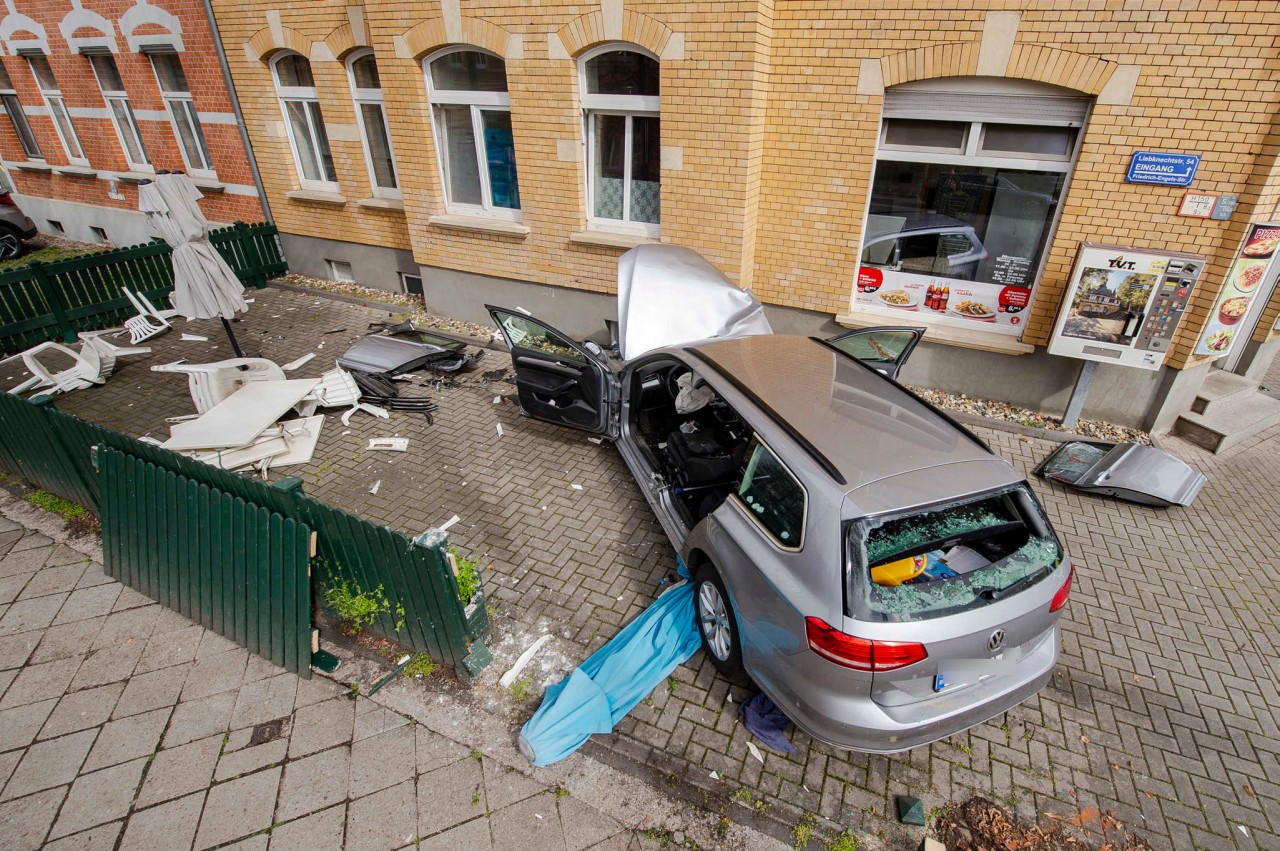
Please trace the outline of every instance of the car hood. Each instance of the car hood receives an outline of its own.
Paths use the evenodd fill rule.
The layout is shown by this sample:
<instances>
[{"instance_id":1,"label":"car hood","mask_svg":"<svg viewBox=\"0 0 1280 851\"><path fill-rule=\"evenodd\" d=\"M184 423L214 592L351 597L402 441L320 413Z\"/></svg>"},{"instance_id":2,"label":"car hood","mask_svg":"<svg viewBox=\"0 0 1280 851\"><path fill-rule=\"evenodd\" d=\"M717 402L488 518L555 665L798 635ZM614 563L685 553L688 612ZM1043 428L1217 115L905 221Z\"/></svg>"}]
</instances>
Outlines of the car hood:
<instances>
[{"instance_id":1,"label":"car hood","mask_svg":"<svg viewBox=\"0 0 1280 851\"><path fill-rule=\"evenodd\" d=\"M628 360L658 348L713 338L735 337L773 333L760 304L754 295L733 285L711 264L691 249L672 245L646 244L627 251L619 260L618 307L620 356Z\"/></svg>"}]
</instances>

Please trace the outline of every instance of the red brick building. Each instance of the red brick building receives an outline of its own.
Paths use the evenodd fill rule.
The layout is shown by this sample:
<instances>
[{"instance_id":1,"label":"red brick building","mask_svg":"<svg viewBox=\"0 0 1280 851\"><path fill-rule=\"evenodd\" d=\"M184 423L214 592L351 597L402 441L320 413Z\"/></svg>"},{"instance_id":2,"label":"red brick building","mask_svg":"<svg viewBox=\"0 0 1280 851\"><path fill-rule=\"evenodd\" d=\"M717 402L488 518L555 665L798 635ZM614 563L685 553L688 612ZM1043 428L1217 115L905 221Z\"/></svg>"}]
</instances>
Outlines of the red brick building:
<instances>
[{"instance_id":1,"label":"red brick building","mask_svg":"<svg viewBox=\"0 0 1280 851\"><path fill-rule=\"evenodd\" d=\"M252 166L202 0L52 0L7 0L0 10L0 105L7 116L0 120L0 160L15 187L15 199L41 230L81 240L130 244L150 239L143 216L137 212L137 184L159 170L183 170L193 177L205 195L203 212L213 222L262 221L264 213Z\"/></svg>"}]
</instances>

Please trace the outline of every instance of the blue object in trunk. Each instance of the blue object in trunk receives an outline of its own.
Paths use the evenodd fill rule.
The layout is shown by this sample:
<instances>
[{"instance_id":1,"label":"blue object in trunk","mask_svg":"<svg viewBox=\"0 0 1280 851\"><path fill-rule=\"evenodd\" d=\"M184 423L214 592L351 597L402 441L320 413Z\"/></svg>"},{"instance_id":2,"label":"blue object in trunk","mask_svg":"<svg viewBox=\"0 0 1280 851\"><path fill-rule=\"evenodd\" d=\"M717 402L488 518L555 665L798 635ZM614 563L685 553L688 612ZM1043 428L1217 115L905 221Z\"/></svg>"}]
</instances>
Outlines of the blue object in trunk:
<instances>
[{"instance_id":1,"label":"blue object in trunk","mask_svg":"<svg viewBox=\"0 0 1280 851\"><path fill-rule=\"evenodd\" d=\"M767 695L762 692L740 705L739 711L747 730L767 746L776 751L789 754L796 754L796 749L784 735L792 722L774 703Z\"/></svg>"},{"instance_id":2,"label":"blue object in trunk","mask_svg":"<svg viewBox=\"0 0 1280 851\"><path fill-rule=\"evenodd\" d=\"M615 724L701 646L694 615L693 584L687 581L672 586L610 641L575 669L567 678L547 689L540 708L521 730L518 743L523 754L537 767L549 766L574 752L594 733L609 733ZM682 563L678 572L687 580L688 574Z\"/></svg>"}]
</instances>

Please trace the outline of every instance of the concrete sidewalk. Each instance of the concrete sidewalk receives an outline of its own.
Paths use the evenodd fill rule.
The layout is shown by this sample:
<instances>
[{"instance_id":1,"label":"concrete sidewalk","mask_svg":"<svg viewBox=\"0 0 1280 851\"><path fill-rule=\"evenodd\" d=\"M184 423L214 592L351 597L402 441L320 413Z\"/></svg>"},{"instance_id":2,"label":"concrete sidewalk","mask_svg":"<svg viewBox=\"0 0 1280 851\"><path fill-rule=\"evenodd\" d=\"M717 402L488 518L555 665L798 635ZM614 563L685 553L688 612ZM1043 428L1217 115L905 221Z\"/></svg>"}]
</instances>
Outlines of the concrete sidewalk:
<instances>
[{"instance_id":1,"label":"concrete sidewalk","mask_svg":"<svg viewBox=\"0 0 1280 851\"><path fill-rule=\"evenodd\" d=\"M88 541L67 542L56 518L0 493L0 659L0 845L7 849L338 849L627 849L651 847L677 839L755 848L773 844L738 827L715 837L716 822L607 769L583 767L550 786L545 776L536 781L508 742L479 743L482 730L453 698L432 707L430 724L397 712L319 676L307 681L281 669L108 578ZM351 659L338 670L343 680L369 682L386 668ZM602 806L594 806L569 787L597 795Z\"/></svg>"}]
</instances>

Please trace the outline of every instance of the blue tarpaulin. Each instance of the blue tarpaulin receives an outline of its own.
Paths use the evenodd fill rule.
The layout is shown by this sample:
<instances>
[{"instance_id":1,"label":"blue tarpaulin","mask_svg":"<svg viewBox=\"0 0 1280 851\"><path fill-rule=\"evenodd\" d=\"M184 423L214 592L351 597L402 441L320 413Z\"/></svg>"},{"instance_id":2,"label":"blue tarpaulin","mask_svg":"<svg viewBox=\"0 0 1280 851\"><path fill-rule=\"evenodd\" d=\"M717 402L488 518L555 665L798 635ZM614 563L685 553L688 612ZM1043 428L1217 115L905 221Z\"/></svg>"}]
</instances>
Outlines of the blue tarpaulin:
<instances>
[{"instance_id":1,"label":"blue tarpaulin","mask_svg":"<svg viewBox=\"0 0 1280 851\"><path fill-rule=\"evenodd\" d=\"M609 733L615 724L701 646L695 621L693 582L686 581L670 587L655 602L563 680L547 689L541 707L520 731L519 749L539 768L554 763L573 753L594 733ZM685 567L679 564L680 575L687 577Z\"/></svg>"}]
</instances>

